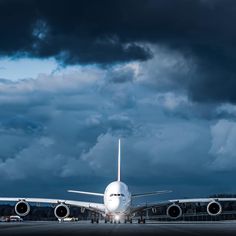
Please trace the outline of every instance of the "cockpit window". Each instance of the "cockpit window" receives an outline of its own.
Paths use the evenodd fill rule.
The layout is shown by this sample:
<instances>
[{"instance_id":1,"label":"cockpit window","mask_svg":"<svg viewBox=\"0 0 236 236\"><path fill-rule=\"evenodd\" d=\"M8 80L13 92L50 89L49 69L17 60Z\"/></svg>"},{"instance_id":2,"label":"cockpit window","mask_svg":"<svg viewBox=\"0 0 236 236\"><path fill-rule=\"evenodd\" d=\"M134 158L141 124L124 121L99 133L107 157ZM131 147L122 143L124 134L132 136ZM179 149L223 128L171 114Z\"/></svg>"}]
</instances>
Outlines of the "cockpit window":
<instances>
[{"instance_id":1,"label":"cockpit window","mask_svg":"<svg viewBox=\"0 0 236 236\"><path fill-rule=\"evenodd\" d=\"M110 194L110 197L116 196L120 196L124 197L124 194L120 193L122 194Z\"/></svg>"}]
</instances>

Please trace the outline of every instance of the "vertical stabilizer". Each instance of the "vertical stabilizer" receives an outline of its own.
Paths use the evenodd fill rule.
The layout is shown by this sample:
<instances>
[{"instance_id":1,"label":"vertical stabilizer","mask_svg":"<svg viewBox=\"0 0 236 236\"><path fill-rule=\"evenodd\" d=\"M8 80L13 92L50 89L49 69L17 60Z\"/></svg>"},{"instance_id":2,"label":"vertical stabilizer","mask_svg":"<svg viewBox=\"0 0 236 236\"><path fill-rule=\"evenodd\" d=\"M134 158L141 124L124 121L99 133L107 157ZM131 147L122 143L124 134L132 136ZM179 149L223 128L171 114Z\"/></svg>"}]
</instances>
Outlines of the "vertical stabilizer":
<instances>
[{"instance_id":1,"label":"vertical stabilizer","mask_svg":"<svg viewBox=\"0 0 236 236\"><path fill-rule=\"evenodd\" d=\"M121 163L120 156L121 152L120 151L120 140L119 138L118 145L118 174L117 181L120 181L120 161Z\"/></svg>"}]
</instances>

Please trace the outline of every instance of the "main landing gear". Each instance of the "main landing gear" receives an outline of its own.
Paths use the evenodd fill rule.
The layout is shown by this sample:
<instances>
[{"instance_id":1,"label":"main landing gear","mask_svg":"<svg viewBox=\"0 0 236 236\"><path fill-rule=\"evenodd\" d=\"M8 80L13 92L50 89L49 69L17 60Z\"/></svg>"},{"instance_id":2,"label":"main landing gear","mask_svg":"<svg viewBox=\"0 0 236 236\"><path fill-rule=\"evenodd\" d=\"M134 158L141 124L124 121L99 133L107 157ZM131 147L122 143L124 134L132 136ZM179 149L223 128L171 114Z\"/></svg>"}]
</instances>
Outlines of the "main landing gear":
<instances>
[{"instance_id":1,"label":"main landing gear","mask_svg":"<svg viewBox=\"0 0 236 236\"><path fill-rule=\"evenodd\" d=\"M92 215L91 222L92 224L97 223L98 225L99 221L99 215L95 214L96 215Z\"/></svg>"},{"instance_id":2,"label":"main landing gear","mask_svg":"<svg viewBox=\"0 0 236 236\"><path fill-rule=\"evenodd\" d=\"M91 219L91 221L92 225L93 223L97 223L98 224L99 223L99 219L98 218L96 219Z\"/></svg>"},{"instance_id":3,"label":"main landing gear","mask_svg":"<svg viewBox=\"0 0 236 236\"><path fill-rule=\"evenodd\" d=\"M146 223L145 219L141 219L143 218L139 219L138 220L138 224L145 224Z\"/></svg>"},{"instance_id":4,"label":"main landing gear","mask_svg":"<svg viewBox=\"0 0 236 236\"><path fill-rule=\"evenodd\" d=\"M139 220L138 218L138 224L145 224L146 223L145 218L144 219L142 213Z\"/></svg>"},{"instance_id":5,"label":"main landing gear","mask_svg":"<svg viewBox=\"0 0 236 236\"><path fill-rule=\"evenodd\" d=\"M118 220L114 219L109 222L112 224L120 224L121 223L120 220Z\"/></svg>"},{"instance_id":6,"label":"main landing gear","mask_svg":"<svg viewBox=\"0 0 236 236\"><path fill-rule=\"evenodd\" d=\"M132 224L133 223L132 218L131 220L128 216L127 220L126 218L124 222L125 224L128 223Z\"/></svg>"}]
</instances>

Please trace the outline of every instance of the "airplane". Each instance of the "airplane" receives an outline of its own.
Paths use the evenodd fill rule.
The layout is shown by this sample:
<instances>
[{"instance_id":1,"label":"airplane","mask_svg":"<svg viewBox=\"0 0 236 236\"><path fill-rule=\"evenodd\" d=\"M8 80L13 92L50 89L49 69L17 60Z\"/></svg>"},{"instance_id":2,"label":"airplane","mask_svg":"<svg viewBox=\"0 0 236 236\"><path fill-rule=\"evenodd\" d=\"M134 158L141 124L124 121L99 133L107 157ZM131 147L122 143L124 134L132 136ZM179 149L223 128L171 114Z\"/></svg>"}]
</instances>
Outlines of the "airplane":
<instances>
[{"instance_id":1,"label":"airplane","mask_svg":"<svg viewBox=\"0 0 236 236\"><path fill-rule=\"evenodd\" d=\"M206 211L209 215L214 216L218 215L222 213L222 207L221 202L228 201L236 201L236 198L216 198L218 199L210 198L182 199L169 200L153 204L153 203L142 205L133 205L132 201L134 198L154 195L158 195L173 192L169 190L156 191L143 193L131 194L126 184L121 181L121 142L119 138L118 145L118 161L117 180L109 184L105 189L104 193L89 192L74 190L67 190L71 193L90 195L103 197L103 204L101 203L87 202L71 200L36 198L14 197L15 198L7 197L0 197L0 201L11 202L16 202L14 210L18 216L23 217L29 214L30 210L30 203L41 203L56 204L54 211L55 216L61 221L70 215L70 206L80 207L82 212L85 209L95 212L96 217L91 219L91 223L99 223L99 213L105 218L105 222L115 223L126 222L132 223L132 220L136 213L151 209L155 213L157 207L163 206L167 205L166 212L167 216L172 219L177 219L183 215L183 208L181 204L194 203L208 203ZM137 223L145 223L145 218L141 215Z\"/></svg>"}]
</instances>

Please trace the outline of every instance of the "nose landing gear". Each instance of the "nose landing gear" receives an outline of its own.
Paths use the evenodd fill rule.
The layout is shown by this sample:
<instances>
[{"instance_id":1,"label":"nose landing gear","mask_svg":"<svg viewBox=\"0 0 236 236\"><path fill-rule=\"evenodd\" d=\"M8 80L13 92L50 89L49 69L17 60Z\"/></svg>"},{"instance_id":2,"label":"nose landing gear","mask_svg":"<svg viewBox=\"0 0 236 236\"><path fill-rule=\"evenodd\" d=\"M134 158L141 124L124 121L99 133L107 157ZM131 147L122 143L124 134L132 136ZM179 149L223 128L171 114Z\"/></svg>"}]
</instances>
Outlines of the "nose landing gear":
<instances>
[{"instance_id":1,"label":"nose landing gear","mask_svg":"<svg viewBox=\"0 0 236 236\"><path fill-rule=\"evenodd\" d=\"M125 224L129 223L131 224L133 223L132 218L131 218L128 216L121 216L115 215L117 216L109 216L105 217L104 221L106 225L106 223L115 224L119 224L123 223ZM145 219L142 219L142 223L145 223Z\"/></svg>"}]
</instances>

